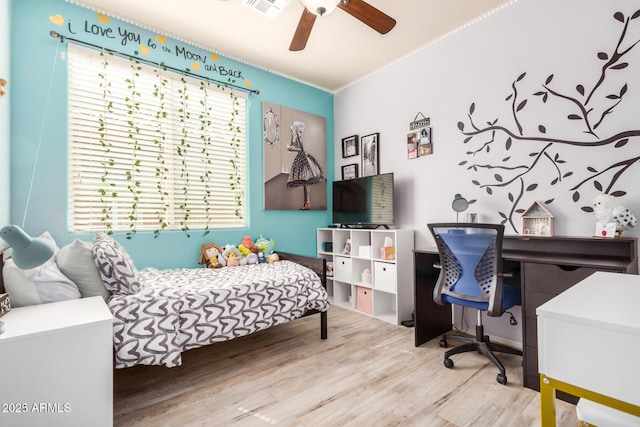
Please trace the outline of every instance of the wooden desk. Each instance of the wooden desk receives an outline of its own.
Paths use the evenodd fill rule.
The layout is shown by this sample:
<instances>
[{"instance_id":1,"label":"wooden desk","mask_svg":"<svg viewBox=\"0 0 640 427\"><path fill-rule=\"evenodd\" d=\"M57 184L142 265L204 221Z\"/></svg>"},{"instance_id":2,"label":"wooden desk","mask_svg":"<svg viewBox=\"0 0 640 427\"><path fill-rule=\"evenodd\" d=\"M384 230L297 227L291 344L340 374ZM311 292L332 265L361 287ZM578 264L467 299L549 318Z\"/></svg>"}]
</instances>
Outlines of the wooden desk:
<instances>
[{"instance_id":1,"label":"wooden desk","mask_svg":"<svg viewBox=\"0 0 640 427\"><path fill-rule=\"evenodd\" d=\"M504 269L510 269L515 265L520 267L520 280L522 288L523 383L527 387L539 391L537 327L535 310L539 306L597 271L638 274L637 238L617 238L611 239L567 236L535 237L505 236L503 243L503 258L507 264ZM433 302L432 294L440 271L432 266L439 261L437 248L414 251L415 281L415 346L419 346L427 341L438 337L451 329L451 310L449 306L440 306ZM564 395L565 400L572 400Z\"/></svg>"},{"instance_id":2,"label":"wooden desk","mask_svg":"<svg viewBox=\"0 0 640 427\"><path fill-rule=\"evenodd\" d=\"M597 272L537 308L538 342L538 353L540 380L542 426L555 426L556 417L554 403L556 389L560 390L640 417L640 370L637 365L640 348L640 312L637 307L640 300L640 276L601 272Z\"/></svg>"}]
</instances>

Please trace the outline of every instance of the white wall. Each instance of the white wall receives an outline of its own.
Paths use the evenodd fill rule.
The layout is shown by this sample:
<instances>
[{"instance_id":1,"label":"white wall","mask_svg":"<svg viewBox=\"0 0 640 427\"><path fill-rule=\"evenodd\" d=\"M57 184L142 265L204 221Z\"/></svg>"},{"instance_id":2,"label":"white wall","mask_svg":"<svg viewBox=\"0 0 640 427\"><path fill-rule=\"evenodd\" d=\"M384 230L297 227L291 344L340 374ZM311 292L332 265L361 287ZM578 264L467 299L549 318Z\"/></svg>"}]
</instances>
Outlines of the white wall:
<instances>
[{"instance_id":1,"label":"white wall","mask_svg":"<svg viewBox=\"0 0 640 427\"><path fill-rule=\"evenodd\" d=\"M456 219L450 203L456 193L478 201L468 209L479 213L482 221L494 222L502 220L497 212L509 210L508 192L517 193L518 185L505 189L495 188L491 196L471 182L475 179L487 183L498 170L494 169L475 174L457 164L470 158L465 152L480 145L480 141L466 144L457 124L462 120L470 130L467 117L471 103L475 103L474 116L480 126L497 119L507 128L516 129L507 96L511 93L511 85L524 71L527 75L518 84L519 99L529 100L519 117L526 135L594 142L596 138L583 134L582 122L568 120L567 115L577 110L568 102L552 96L545 105L534 93L540 91L547 77L553 73L552 89L577 97L576 84L582 84L588 91L598 80L603 62L596 57L599 51L611 52L618 41L622 25L612 17L618 10L629 16L639 9L638 1L622 0L613 3L594 0L519 0L338 92L335 97L336 179L340 179L340 166L353 162L341 158L340 139L353 134L363 135L380 131L380 172L395 172L398 196L396 226L416 229L416 248L433 246L426 227L427 222ZM587 177L587 167L603 168L617 161L640 155L640 138L635 137L624 148L614 149L613 144L603 147L578 147L556 144L547 152L552 156L560 154L562 173L574 172L557 185L549 185L556 176L556 167L545 156L525 178L529 184L539 184L534 191L526 192L519 207L525 209L537 200L555 199L548 207L555 216L556 234L590 236L594 233L595 216L581 210L597 193L592 182L580 188L581 201L573 202L571 188ZM607 94L617 93L626 82L629 88L622 101L597 130L601 140L620 131L640 129L640 80L640 44L623 59L630 64L626 69L611 72L591 103L601 110L610 104L603 99ZM419 111L430 118L433 132L434 155L407 160L406 141L409 125ZM543 142L515 142L508 153L504 150L505 133L498 133L490 153L476 156L477 163L497 165L506 156L511 156L511 165L531 164L529 154L543 148ZM618 199L640 215L640 198L633 185L640 177L640 163L636 163L625 172L614 188L629 193ZM640 22L640 18L630 21L625 48L640 38ZM520 215L513 215L519 233L521 223ZM539 123L545 125L547 132L542 135L537 129ZM637 237L639 227L624 234ZM599 180L605 184L612 178L610 173ZM517 232L507 226L508 235Z\"/></svg>"},{"instance_id":2,"label":"white wall","mask_svg":"<svg viewBox=\"0 0 640 427\"><path fill-rule=\"evenodd\" d=\"M624 25L613 17L619 11L630 18L640 7L637 0L602 1L598 0L519 0L338 92L335 96L335 179L340 179L340 167L353 161L341 158L340 139L353 134L363 135L380 131L380 172L394 172L396 181L396 227L416 229L416 249L434 246L425 224L432 222L457 220L451 205L455 193L477 201L468 211L479 213L482 222L501 222L500 212L508 212L513 206L508 193L516 198L520 191L519 180L506 187L494 187L491 196L472 182L496 183L494 175L501 174L505 182L522 168L509 171L495 167L529 165L548 141L521 141L514 139L510 151L505 150L506 133L498 130L490 149L473 157L464 154L490 140L491 133L484 133L465 144L457 122L465 122L465 130L471 130L468 116L471 104L475 104L473 118L478 128L486 127L488 122L499 119L498 124L518 133L510 102L504 100L512 93L512 85L523 72L527 75L517 83L518 103L527 98L527 105L516 114L526 136L593 143L624 131L634 131L626 146L615 148L613 143L600 147L581 147L556 141L524 177L524 188L537 183L535 190L525 191L517 208L525 209L535 201L555 200L548 207L555 216L555 235L592 236L595 228L595 215L580 210L598 194L593 178L578 188L580 199L574 203L572 188L593 174L588 167L601 171L615 163L640 155L640 79L640 44L626 54L620 62L629 63L625 69L607 71L605 80L587 106L592 126L606 109L618 101L605 98L610 94L618 94L626 83L627 90L621 101L597 129L597 137L583 133L585 122L566 118L580 112L575 102L549 94L545 104L540 94L549 75L554 76L547 88L584 104L585 100L576 86L582 84L586 94L596 85L605 62L597 57L598 52L613 53ZM410 123L419 112L430 118L433 136L434 155L407 160L406 139ZM636 189L640 174L640 163L631 163L611 189L628 193L618 199L640 216L640 197ZM620 52L640 39L640 22L640 18L630 21ZM614 168L596 179L605 187L622 168ZM507 226L507 234L519 233L521 228L520 213L512 216L515 228ZM495 166L475 173L466 169L471 163ZM519 327L501 334L506 338L519 340ZM638 236L640 226L625 232L625 236ZM569 173L552 186L553 179ZM539 132L538 125L545 126L546 133ZM470 161L464 166L458 166L462 160Z\"/></svg>"}]
</instances>

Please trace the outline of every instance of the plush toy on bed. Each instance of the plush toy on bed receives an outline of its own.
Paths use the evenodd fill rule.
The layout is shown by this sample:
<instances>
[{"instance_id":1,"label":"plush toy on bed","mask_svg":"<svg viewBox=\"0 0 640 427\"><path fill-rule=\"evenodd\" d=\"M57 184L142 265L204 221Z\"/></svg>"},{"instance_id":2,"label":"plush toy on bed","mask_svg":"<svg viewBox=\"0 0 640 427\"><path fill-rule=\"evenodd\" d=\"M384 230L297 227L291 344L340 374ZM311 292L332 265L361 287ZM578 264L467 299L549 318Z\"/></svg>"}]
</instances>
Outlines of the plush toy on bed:
<instances>
[{"instance_id":1,"label":"plush toy on bed","mask_svg":"<svg viewBox=\"0 0 640 427\"><path fill-rule=\"evenodd\" d=\"M258 251L256 250L255 252L253 251L249 253L246 257L247 265L259 264L257 263L259 263L258 254L257 256Z\"/></svg>"},{"instance_id":2,"label":"plush toy on bed","mask_svg":"<svg viewBox=\"0 0 640 427\"><path fill-rule=\"evenodd\" d=\"M230 266L239 266L246 265L247 261L246 259L236 246L232 244L226 244L222 249L222 256L225 261L225 265Z\"/></svg>"},{"instance_id":3,"label":"plush toy on bed","mask_svg":"<svg viewBox=\"0 0 640 427\"><path fill-rule=\"evenodd\" d=\"M259 239L256 240L255 244L258 248L260 252L264 253L265 256L271 255L274 251L274 248L275 244L272 238L268 240L264 238L262 234L261 233Z\"/></svg>"},{"instance_id":4,"label":"plush toy on bed","mask_svg":"<svg viewBox=\"0 0 640 427\"><path fill-rule=\"evenodd\" d=\"M251 250L254 245L253 241L252 241L250 236L245 236L242 242L238 247L239 251L246 257L247 256L251 253Z\"/></svg>"},{"instance_id":5,"label":"plush toy on bed","mask_svg":"<svg viewBox=\"0 0 640 427\"><path fill-rule=\"evenodd\" d=\"M228 267L235 267L239 266L239 262L237 258L237 256L235 252L229 252L227 255L226 259L226 263Z\"/></svg>"},{"instance_id":6,"label":"plush toy on bed","mask_svg":"<svg viewBox=\"0 0 640 427\"><path fill-rule=\"evenodd\" d=\"M274 252L267 258L268 263L272 263L280 260L279 256L278 254Z\"/></svg>"},{"instance_id":7,"label":"plush toy on bed","mask_svg":"<svg viewBox=\"0 0 640 427\"><path fill-rule=\"evenodd\" d=\"M224 266L223 261L221 248L215 243L204 243L201 247L199 264L204 265L205 268L220 268Z\"/></svg>"}]
</instances>

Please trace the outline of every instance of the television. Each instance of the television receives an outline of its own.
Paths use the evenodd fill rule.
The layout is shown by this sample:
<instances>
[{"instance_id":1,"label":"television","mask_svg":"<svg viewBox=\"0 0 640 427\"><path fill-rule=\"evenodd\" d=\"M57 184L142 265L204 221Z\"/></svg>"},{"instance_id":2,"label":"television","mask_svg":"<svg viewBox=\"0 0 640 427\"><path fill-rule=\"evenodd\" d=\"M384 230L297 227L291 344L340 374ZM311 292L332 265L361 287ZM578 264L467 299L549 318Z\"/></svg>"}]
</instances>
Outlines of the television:
<instances>
[{"instance_id":1,"label":"television","mask_svg":"<svg viewBox=\"0 0 640 427\"><path fill-rule=\"evenodd\" d=\"M394 178L393 173L386 173L377 175L338 181L333 181L333 223L342 227L372 228L383 227L387 228L394 223Z\"/></svg>"}]
</instances>

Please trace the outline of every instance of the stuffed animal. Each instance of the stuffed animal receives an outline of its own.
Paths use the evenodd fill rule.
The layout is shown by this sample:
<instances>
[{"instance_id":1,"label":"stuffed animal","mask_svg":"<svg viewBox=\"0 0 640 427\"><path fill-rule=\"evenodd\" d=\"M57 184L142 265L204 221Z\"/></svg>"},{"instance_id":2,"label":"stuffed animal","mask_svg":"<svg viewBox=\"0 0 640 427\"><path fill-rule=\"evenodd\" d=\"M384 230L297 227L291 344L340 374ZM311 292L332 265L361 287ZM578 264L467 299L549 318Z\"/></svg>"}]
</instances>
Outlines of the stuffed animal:
<instances>
[{"instance_id":1,"label":"stuffed animal","mask_svg":"<svg viewBox=\"0 0 640 427\"><path fill-rule=\"evenodd\" d=\"M231 259L232 263L241 266L246 264L246 259L236 246L232 244L226 244L222 249L222 257L224 258L226 266L229 266L229 259ZM231 253L235 254L230 257Z\"/></svg>"},{"instance_id":2,"label":"stuffed animal","mask_svg":"<svg viewBox=\"0 0 640 427\"><path fill-rule=\"evenodd\" d=\"M617 235L621 236L623 230L633 227L639 222L629 209L618 203L613 196L606 194L600 194L593 199L593 211L596 218L599 223L616 223L616 231Z\"/></svg>"},{"instance_id":3,"label":"stuffed animal","mask_svg":"<svg viewBox=\"0 0 640 427\"><path fill-rule=\"evenodd\" d=\"M239 251L246 257L251 251L251 250L254 245L253 241L251 240L250 236L245 236L242 242L238 247Z\"/></svg>"},{"instance_id":4,"label":"stuffed animal","mask_svg":"<svg viewBox=\"0 0 640 427\"><path fill-rule=\"evenodd\" d=\"M256 240L255 244L258 248L260 252L262 252L266 255L270 255L273 253L275 244L273 239L268 240L266 238L265 239L261 233L259 239Z\"/></svg>"},{"instance_id":5,"label":"stuffed animal","mask_svg":"<svg viewBox=\"0 0 640 427\"><path fill-rule=\"evenodd\" d=\"M272 263L278 261L279 261L279 255L275 252L270 255L269 255L268 259L268 263Z\"/></svg>"},{"instance_id":6,"label":"stuffed animal","mask_svg":"<svg viewBox=\"0 0 640 427\"><path fill-rule=\"evenodd\" d=\"M228 267L234 267L239 266L239 262L237 258L237 256L235 252L229 252L227 255L226 259L226 263Z\"/></svg>"},{"instance_id":7,"label":"stuffed animal","mask_svg":"<svg viewBox=\"0 0 640 427\"><path fill-rule=\"evenodd\" d=\"M215 243L206 243L201 245L200 258L199 264L204 265L205 268L220 268L224 266L221 262L222 255L222 251L220 247Z\"/></svg>"},{"instance_id":8,"label":"stuffed animal","mask_svg":"<svg viewBox=\"0 0 640 427\"><path fill-rule=\"evenodd\" d=\"M259 262L258 256L257 253L251 252L246 256L247 265L258 264Z\"/></svg>"},{"instance_id":9,"label":"stuffed animal","mask_svg":"<svg viewBox=\"0 0 640 427\"><path fill-rule=\"evenodd\" d=\"M267 261L264 252L259 252L257 253L258 259L258 261L260 264L268 262Z\"/></svg>"}]
</instances>

